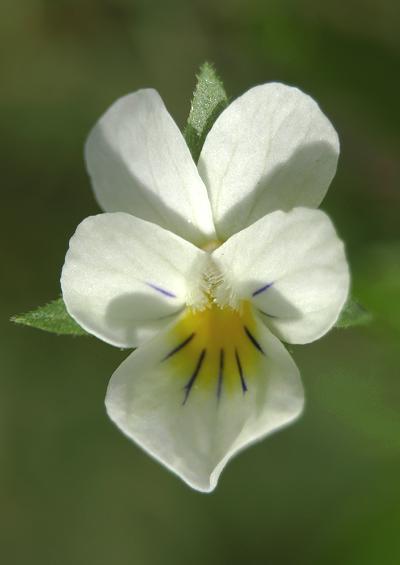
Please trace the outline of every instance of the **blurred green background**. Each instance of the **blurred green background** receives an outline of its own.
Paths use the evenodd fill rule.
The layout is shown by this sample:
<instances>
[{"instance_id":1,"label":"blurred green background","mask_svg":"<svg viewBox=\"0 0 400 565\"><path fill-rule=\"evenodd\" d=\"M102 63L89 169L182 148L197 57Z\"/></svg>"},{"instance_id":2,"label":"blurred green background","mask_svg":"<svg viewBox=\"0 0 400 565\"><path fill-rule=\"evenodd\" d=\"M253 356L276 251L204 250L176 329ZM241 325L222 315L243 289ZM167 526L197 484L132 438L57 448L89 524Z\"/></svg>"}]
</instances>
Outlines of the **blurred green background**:
<instances>
[{"instance_id":1,"label":"blurred green background","mask_svg":"<svg viewBox=\"0 0 400 565\"><path fill-rule=\"evenodd\" d=\"M287 1L187 0L6 0L1 7L1 71L2 241L0 445L0 553L2 564L80 565L127 564L150 565L211 564L328 565L398 565L400 561L400 249L399 125L400 17L398 0L372 0L325 3L314 0ZM339 132L342 150L338 173L323 206L332 216L348 247L355 295L375 315L371 326L333 332L315 344L293 349L307 392L307 408L300 422L241 454L227 467L214 494L204 496L191 490L125 439L106 418L103 401L108 378L127 354L91 338L63 338L8 323L9 315L35 307L59 295L59 276L69 238L80 220L98 211L84 170L82 148L87 132L107 106L123 94L148 85L157 88L180 127L185 123L197 68L206 59L214 62L232 98L258 83L275 80L298 86L316 98Z\"/></svg>"}]
</instances>

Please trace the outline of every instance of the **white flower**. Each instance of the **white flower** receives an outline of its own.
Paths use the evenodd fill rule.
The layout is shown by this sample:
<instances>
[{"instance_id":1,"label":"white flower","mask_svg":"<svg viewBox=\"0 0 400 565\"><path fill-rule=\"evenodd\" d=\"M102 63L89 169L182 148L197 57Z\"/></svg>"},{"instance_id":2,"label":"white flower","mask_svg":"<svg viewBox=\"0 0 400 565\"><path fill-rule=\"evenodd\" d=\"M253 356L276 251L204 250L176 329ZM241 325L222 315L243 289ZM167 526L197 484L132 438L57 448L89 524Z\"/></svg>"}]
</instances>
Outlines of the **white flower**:
<instances>
[{"instance_id":1,"label":"white flower","mask_svg":"<svg viewBox=\"0 0 400 565\"><path fill-rule=\"evenodd\" d=\"M86 147L86 161L97 199L106 213L83 220L71 240L61 278L63 295L68 311L85 330L117 347L136 348L113 374L108 389L105 405L111 418L125 434L197 490L212 491L226 462L241 449L296 419L303 409L303 391L297 367L281 341L298 344L312 342L326 333L335 323L348 294L349 274L343 246L326 214L314 208L320 204L335 173L339 149L337 134L316 103L297 89L274 83L255 87L233 102L218 118L206 139L197 168L181 134L155 90L142 90L122 98L106 112L90 134Z\"/></svg>"}]
</instances>

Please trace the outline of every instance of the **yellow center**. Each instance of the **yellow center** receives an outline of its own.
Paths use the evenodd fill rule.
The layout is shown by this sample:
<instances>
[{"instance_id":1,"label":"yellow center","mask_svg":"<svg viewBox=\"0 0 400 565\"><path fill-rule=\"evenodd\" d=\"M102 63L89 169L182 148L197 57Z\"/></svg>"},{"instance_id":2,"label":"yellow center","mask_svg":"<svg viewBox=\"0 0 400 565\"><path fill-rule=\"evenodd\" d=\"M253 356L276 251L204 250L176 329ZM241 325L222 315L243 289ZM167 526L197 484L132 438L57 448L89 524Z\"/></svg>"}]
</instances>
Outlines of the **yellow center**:
<instances>
[{"instance_id":1,"label":"yellow center","mask_svg":"<svg viewBox=\"0 0 400 565\"><path fill-rule=\"evenodd\" d=\"M204 388L214 391L218 399L224 394L236 391L246 392L254 375L259 368L265 354L257 334L257 325L255 321L250 303L243 301L237 310L227 306L222 307L210 301L207 307L201 310L186 309L168 336L169 352L162 362L171 364L170 369L178 378L182 379L182 385L185 391L183 400L184 404L195 389Z\"/></svg>"}]
</instances>

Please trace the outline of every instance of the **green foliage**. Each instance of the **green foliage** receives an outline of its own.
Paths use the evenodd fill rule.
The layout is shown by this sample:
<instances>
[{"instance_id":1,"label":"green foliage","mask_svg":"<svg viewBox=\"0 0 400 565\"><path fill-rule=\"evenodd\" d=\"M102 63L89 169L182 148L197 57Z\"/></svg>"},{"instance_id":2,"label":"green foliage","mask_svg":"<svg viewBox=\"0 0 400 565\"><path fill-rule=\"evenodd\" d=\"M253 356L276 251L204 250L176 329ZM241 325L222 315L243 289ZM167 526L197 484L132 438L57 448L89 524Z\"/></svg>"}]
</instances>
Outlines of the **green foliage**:
<instances>
[{"instance_id":1,"label":"green foliage","mask_svg":"<svg viewBox=\"0 0 400 565\"><path fill-rule=\"evenodd\" d=\"M348 328L354 326L364 325L370 322L372 318L371 312L369 312L355 300L351 298L349 298L343 309L335 327L340 328Z\"/></svg>"},{"instance_id":2,"label":"green foliage","mask_svg":"<svg viewBox=\"0 0 400 565\"><path fill-rule=\"evenodd\" d=\"M218 117L228 104L228 98L221 80L217 75L213 66L206 62L200 68L199 74L197 76L197 84L194 92L187 124L184 131L184 136L192 154L194 161L197 162L207 134Z\"/></svg>"},{"instance_id":3,"label":"green foliage","mask_svg":"<svg viewBox=\"0 0 400 565\"><path fill-rule=\"evenodd\" d=\"M12 317L11 320L16 323L32 327L61 335L75 335L79 336L90 335L78 325L67 312L63 299L59 298L33 311L24 314L20 314Z\"/></svg>"}]
</instances>

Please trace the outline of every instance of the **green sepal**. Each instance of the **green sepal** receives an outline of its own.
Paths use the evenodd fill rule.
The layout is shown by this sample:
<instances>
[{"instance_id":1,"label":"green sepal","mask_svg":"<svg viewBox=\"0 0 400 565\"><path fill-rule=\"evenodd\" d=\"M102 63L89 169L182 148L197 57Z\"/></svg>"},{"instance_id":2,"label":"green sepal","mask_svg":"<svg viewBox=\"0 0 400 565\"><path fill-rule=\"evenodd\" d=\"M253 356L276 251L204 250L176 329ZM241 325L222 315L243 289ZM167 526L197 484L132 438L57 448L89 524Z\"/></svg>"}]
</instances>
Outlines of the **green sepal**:
<instances>
[{"instance_id":1,"label":"green sepal","mask_svg":"<svg viewBox=\"0 0 400 565\"><path fill-rule=\"evenodd\" d=\"M80 327L74 319L67 312L63 299L60 298L45 305L27 313L13 316L10 320L16 323L32 327L61 335L77 335L75 336L89 335L84 329Z\"/></svg>"},{"instance_id":2,"label":"green sepal","mask_svg":"<svg viewBox=\"0 0 400 565\"><path fill-rule=\"evenodd\" d=\"M228 98L221 80L216 73L214 67L209 63L205 62L200 68L197 78L197 84L194 92L189 115L184 132L184 136L193 158L196 163L197 163L203 144L208 133L215 121L228 104Z\"/></svg>"},{"instance_id":3,"label":"green sepal","mask_svg":"<svg viewBox=\"0 0 400 565\"><path fill-rule=\"evenodd\" d=\"M364 325L369 323L372 319L372 314L369 312L353 298L349 298L346 303L340 315L338 320L335 325L335 327L345 329L350 327Z\"/></svg>"}]
</instances>

